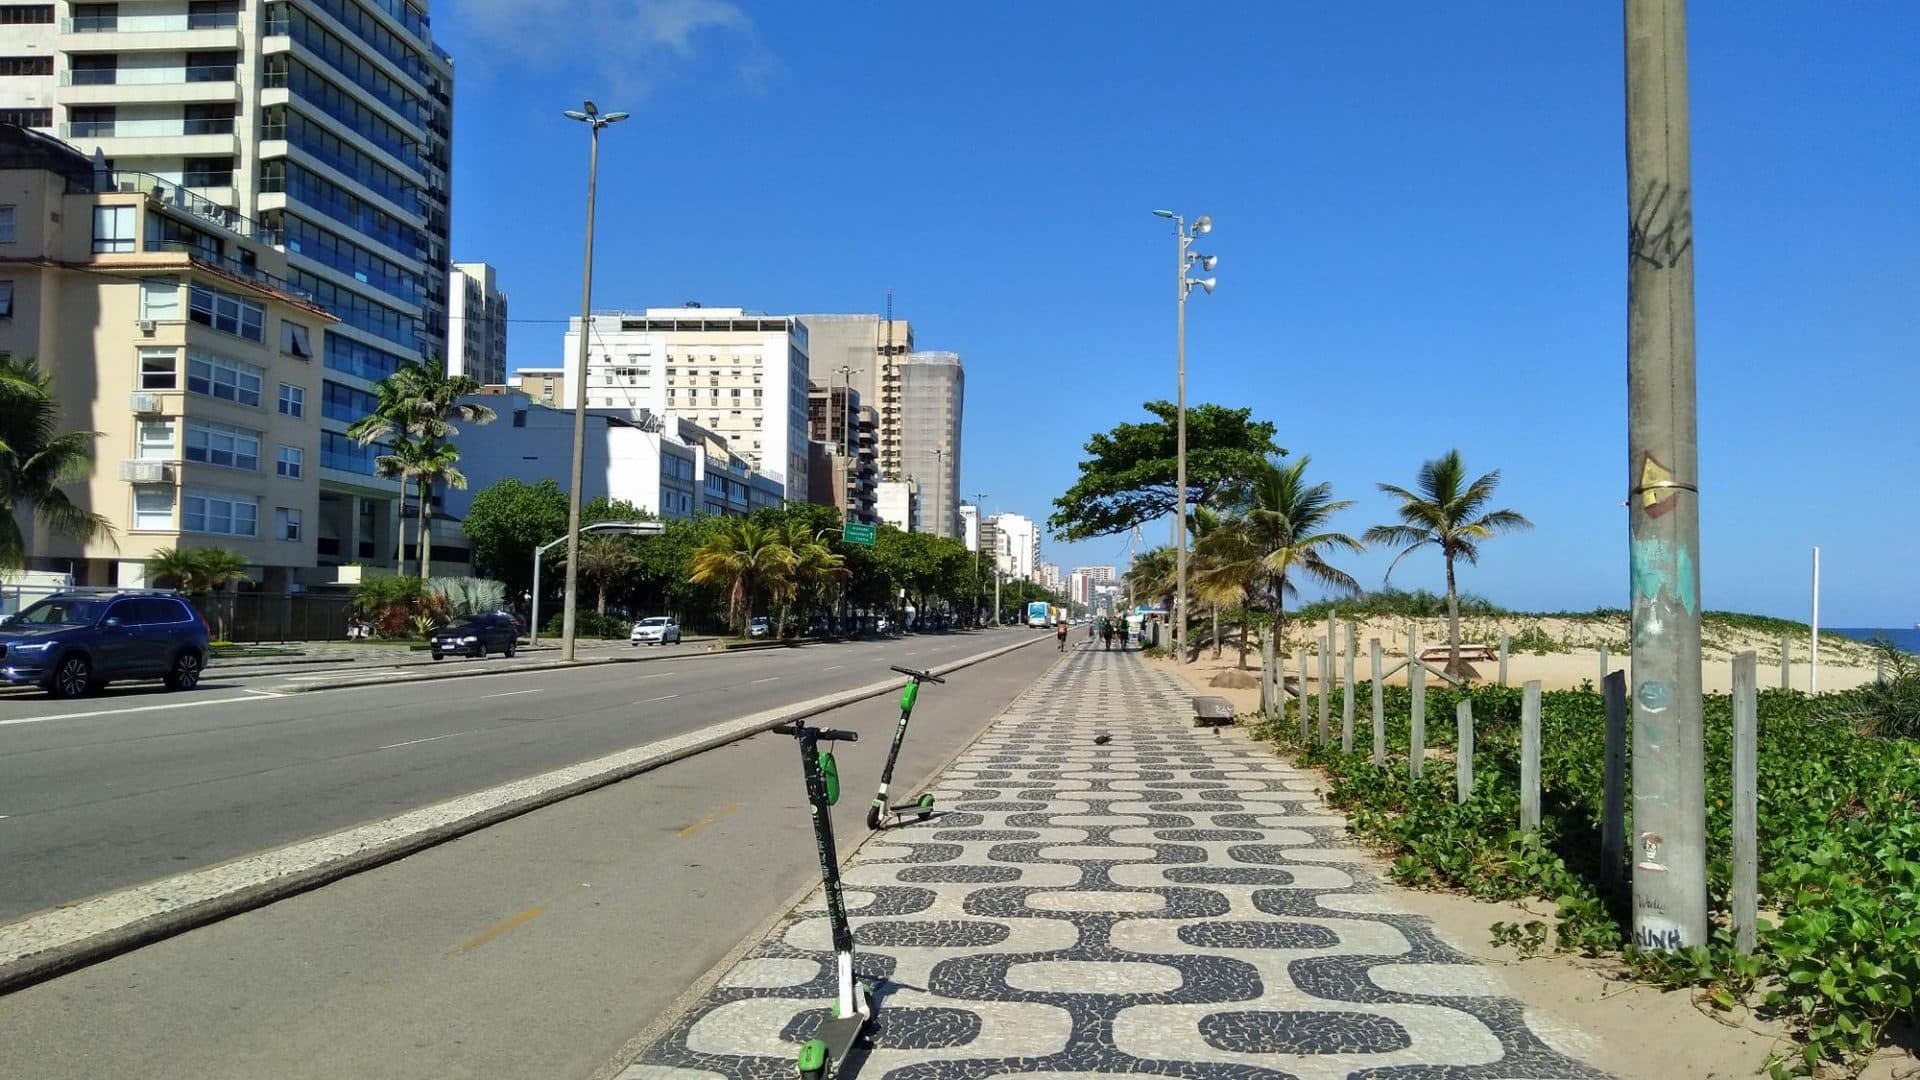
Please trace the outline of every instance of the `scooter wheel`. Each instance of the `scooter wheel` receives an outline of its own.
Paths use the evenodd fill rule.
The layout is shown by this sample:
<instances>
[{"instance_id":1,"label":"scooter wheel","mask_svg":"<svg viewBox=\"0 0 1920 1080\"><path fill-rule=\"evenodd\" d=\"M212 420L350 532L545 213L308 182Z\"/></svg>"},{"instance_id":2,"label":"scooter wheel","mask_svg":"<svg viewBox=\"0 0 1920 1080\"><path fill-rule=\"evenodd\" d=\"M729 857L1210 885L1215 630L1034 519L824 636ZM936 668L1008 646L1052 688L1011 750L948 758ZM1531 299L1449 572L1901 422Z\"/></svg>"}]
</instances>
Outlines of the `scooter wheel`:
<instances>
[{"instance_id":1,"label":"scooter wheel","mask_svg":"<svg viewBox=\"0 0 1920 1080\"><path fill-rule=\"evenodd\" d=\"M830 1059L825 1043L818 1039L813 1039L802 1045L796 1060L796 1070L801 1080L825 1080Z\"/></svg>"},{"instance_id":2,"label":"scooter wheel","mask_svg":"<svg viewBox=\"0 0 1920 1080\"><path fill-rule=\"evenodd\" d=\"M934 805L934 797L930 792L921 795L918 801L919 810L918 819L924 821L930 816Z\"/></svg>"},{"instance_id":3,"label":"scooter wheel","mask_svg":"<svg viewBox=\"0 0 1920 1080\"><path fill-rule=\"evenodd\" d=\"M882 812L881 808L877 806L873 806L869 808L866 817L866 823L869 829L876 831L881 828Z\"/></svg>"}]
</instances>

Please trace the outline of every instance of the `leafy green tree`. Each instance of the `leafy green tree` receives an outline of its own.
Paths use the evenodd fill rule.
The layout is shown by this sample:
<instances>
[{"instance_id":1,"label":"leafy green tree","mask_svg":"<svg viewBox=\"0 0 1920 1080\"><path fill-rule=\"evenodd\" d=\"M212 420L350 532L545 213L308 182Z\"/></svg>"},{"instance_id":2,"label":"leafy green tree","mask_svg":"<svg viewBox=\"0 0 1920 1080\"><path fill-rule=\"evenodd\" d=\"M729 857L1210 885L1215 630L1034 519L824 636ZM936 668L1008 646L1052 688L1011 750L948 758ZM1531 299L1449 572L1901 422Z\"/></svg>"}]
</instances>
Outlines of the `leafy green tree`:
<instances>
[{"instance_id":1,"label":"leafy green tree","mask_svg":"<svg viewBox=\"0 0 1920 1080\"><path fill-rule=\"evenodd\" d=\"M793 563L793 554L777 531L750 519L729 517L721 519L694 556L691 576L694 581L716 583L727 591L729 620L735 631L743 632L752 616L755 598L768 582L787 573Z\"/></svg>"},{"instance_id":2,"label":"leafy green tree","mask_svg":"<svg viewBox=\"0 0 1920 1080\"><path fill-rule=\"evenodd\" d=\"M59 432L57 405L52 395L52 375L40 371L37 362L28 358L0 357L0 570L19 569L25 565L26 541L20 522L25 512L54 533L84 543L113 537L109 521L71 500L62 485L85 478L94 467L93 448L100 432Z\"/></svg>"},{"instance_id":3,"label":"leafy green tree","mask_svg":"<svg viewBox=\"0 0 1920 1080\"><path fill-rule=\"evenodd\" d=\"M1303 577L1346 593L1359 591L1354 578L1327 562L1327 556L1337 550L1359 553L1364 546L1352 536L1328 529L1332 517L1352 506L1350 501L1334 500L1330 483L1307 484L1303 476L1311 457L1303 456L1290 464L1264 462L1250 477L1240 518L1250 546L1260 553L1259 572L1265 579L1276 641L1283 635L1286 597L1297 594L1296 581Z\"/></svg>"},{"instance_id":4,"label":"leafy green tree","mask_svg":"<svg viewBox=\"0 0 1920 1080\"><path fill-rule=\"evenodd\" d=\"M346 433L363 445L384 445L389 451L375 462L381 476L398 476L419 485L421 577L430 576L430 496L432 484L443 481L464 489L465 478L455 466L460 456L450 441L458 432L455 421L488 424L497 416L488 406L461 401L479 389L477 381L466 375L449 375L441 363L411 361L375 384L376 405L372 413L349 426ZM396 566L403 561L404 536L396 537Z\"/></svg>"},{"instance_id":5,"label":"leafy green tree","mask_svg":"<svg viewBox=\"0 0 1920 1080\"><path fill-rule=\"evenodd\" d=\"M530 590L532 560L535 547L565 535L568 513L567 496L552 479L530 485L516 478L509 478L476 492L462 527L471 544L477 574L502 582L515 600Z\"/></svg>"},{"instance_id":6,"label":"leafy green tree","mask_svg":"<svg viewBox=\"0 0 1920 1080\"><path fill-rule=\"evenodd\" d=\"M1455 573L1456 559L1477 565L1481 542L1500 534L1527 530L1532 523L1512 509L1487 510L1501 477L1498 469L1470 480L1458 448L1438 458L1424 462L1416 476L1415 491L1384 483L1378 485L1383 492L1398 499L1400 523L1376 526L1367 530L1366 541L1402 548L1387 571L1388 578L1401 559L1417 550L1430 546L1440 549L1445 563L1449 629L1449 660L1446 671L1457 678L1473 677L1478 672L1460 659L1459 604Z\"/></svg>"},{"instance_id":7,"label":"leafy green tree","mask_svg":"<svg viewBox=\"0 0 1920 1080\"><path fill-rule=\"evenodd\" d=\"M1110 432L1095 433L1086 444L1078 481L1055 502L1056 512L1049 518L1049 529L1063 540L1075 541L1120 533L1175 513L1178 505L1176 405L1154 400L1143 407L1156 418L1145 423L1123 423ZM1207 504L1259 469L1271 455L1286 453L1274 443L1275 425L1251 418L1251 411L1201 403L1187 408L1187 483L1189 504Z\"/></svg>"},{"instance_id":8,"label":"leafy green tree","mask_svg":"<svg viewBox=\"0 0 1920 1080\"><path fill-rule=\"evenodd\" d=\"M801 601L803 612L823 603L846 572L843 557L834 551L805 518L793 517L786 520L781 529L781 542L793 556L786 571L769 578L769 588L779 606L778 634L784 638L788 612L796 600Z\"/></svg>"}]
</instances>

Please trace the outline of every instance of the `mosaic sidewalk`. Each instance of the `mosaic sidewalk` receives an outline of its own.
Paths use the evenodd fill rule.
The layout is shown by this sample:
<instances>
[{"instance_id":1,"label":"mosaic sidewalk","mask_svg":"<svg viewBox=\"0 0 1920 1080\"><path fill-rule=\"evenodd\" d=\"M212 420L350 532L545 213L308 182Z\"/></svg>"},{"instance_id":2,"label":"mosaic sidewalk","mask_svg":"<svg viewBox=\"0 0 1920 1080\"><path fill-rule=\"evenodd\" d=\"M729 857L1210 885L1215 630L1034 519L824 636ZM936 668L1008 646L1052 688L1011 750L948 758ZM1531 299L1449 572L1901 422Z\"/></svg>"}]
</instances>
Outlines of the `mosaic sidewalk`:
<instances>
[{"instance_id":1,"label":"mosaic sidewalk","mask_svg":"<svg viewBox=\"0 0 1920 1080\"><path fill-rule=\"evenodd\" d=\"M1424 920L1400 912L1392 893L1350 845L1342 820L1317 801L1311 780L1263 747L1191 727L1188 688L1129 653L1077 651L1054 667L944 773L935 789L944 814L872 839L845 873L861 976L876 985L878 1014L860 1050L836 1074L878 1080L1135 1074L1237 1080L1299 1078L1584 1078L1605 1076L1550 1046L1569 1041L1509 996L1495 972L1440 941ZM818 893L622 1074L623 1080L793 1077L793 1054L819 1022L833 994L828 932Z\"/></svg>"}]
</instances>

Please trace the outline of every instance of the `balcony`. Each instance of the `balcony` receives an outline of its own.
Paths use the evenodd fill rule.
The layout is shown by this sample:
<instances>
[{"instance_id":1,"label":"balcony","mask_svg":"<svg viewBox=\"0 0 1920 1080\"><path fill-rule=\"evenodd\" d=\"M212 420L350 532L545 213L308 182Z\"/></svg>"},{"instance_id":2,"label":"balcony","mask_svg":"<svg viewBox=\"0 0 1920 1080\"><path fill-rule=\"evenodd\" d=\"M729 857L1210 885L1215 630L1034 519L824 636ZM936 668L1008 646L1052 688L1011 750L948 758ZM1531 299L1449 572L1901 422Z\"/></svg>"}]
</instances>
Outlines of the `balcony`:
<instances>
[{"instance_id":1,"label":"balcony","mask_svg":"<svg viewBox=\"0 0 1920 1080\"><path fill-rule=\"evenodd\" d=\"M91 186L81 183L70 188L71 193L146 193L153 203L191 216L201 222L210 222L240 236L276 247L283 241L280 233L241 215L226 205L224 200L194 191L161 177L133 170L115 170L98 170L93 174Z\"/></svg>"},{"instance_id":2,"label":"balcony","mask_svg":"<svg viewBox=\"0 0 1920 1080\"><path fill-rule=\"evenodd\" d=\"M121 105L230 102L238 100L239 65L219 65L169 68L73 69L62 72L56 97L59 103L67 106L103 104Z\"/></svg>"},{"instance_id":3,"label":"balcony","mask_svg":"<svg viewBox=\"0 0 1920 1080\"><path fill-rule=\"evenodd\" d=\"M69 123L60 127L61 138L95 147L109 159L159 156L176 157L230 157L239 153L239 140L234 131L235 121L229 118L221 120L191 120Z\"/></svg>"},{"instance_id":4,"label":"balcony","mask_svg":"<svg viewBox=\"0 0 1920 1080\"><path fill-rule=\"evenodd\" d=\"M238 12L211 12L200 14L138 14L83 16L63 19L57 48L70 53L161 51L190 51L236 49L242 47Z\"/></svg>"},{"instance_id":5,"label":"balcony","mask_svg":"<svg viewBox=\"0 0 1920 1080\"><path fill-rule=\"evenodd\" d=\"M286 296L312 303L312 293L296 286L284 279L260 269L256 266L206 249L197 245L176 241L148 241L145 250L184 253L193 262L214 270L243 279Z\"/></svg>"}]
</instances>

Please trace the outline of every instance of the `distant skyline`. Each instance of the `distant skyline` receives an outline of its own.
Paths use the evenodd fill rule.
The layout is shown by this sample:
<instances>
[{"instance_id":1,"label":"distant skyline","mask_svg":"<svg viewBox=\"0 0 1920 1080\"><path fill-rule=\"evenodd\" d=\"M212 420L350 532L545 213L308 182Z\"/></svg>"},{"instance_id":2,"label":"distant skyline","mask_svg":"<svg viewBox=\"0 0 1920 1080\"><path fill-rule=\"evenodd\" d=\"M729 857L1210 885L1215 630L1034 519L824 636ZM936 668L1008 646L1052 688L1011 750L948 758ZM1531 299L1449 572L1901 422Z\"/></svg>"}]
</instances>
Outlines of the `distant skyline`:
<instances>
[{"instance_id":1,"label":"distant skyline","mask_svg":"<svg viewBox=\"0 0 1920 1080\"><path fill-rule=\"evenodd\" d=\"M1375 482L1409 483L1420 462L1458 445L1472 470L1502 469L1501 502L1529 515L1535 531L1494 541L1460 586L1511 608L1575 610L1626 605L1625 234L1620 12L1617 5L1369 6L1132 3L815 8L768 4L476 0L435 6L435 35L457 58L454 258L493 262L513 299L512 366L557 366L561 327L577 309L586 137L558 113L585 98L635 115L603 136L596 308L703 302L771 311L881 311L888 288L925 347L958 350L968 362L962 492L1044 522L1094 429L1141 417L1142 400L1173 397L1172 238L1152 208L1214 215L1219 291L1190 303L1189 401L1250 406L1355 507L1334 524L1356 536L1392 512ZM1920 98L1920 6L1690 4L1705 606L1806 618L1810 548L1823 547L1823 623L1910 627L1920 616L1920 571L1903 555L1920 522L1909 479L1920 465L1912 406L1920 397L1920 167L1911 151ZM1125 536L1073 545L1042 541L1047 562L1124 565ZM1393 577L1401 587L1442 587L1439 559L1410 558ZM1340 565L1377 588L1392 553L1374 550ZM581 25L622 48L575 56Z\"/></svg>"}]
</instances>

